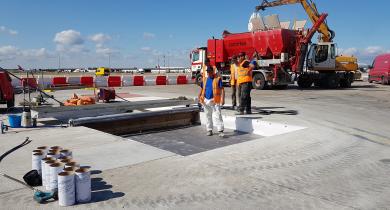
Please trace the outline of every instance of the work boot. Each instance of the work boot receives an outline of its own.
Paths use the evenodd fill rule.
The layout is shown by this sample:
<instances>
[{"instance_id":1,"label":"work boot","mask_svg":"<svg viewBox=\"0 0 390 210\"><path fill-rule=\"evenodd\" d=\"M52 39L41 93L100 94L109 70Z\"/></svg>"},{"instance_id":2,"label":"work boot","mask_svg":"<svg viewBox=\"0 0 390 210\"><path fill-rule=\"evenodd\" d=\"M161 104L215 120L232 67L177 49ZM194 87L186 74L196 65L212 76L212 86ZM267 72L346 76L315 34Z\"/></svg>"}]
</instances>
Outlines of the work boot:
<instances>
[{"instance_id":1,"label":"work boot","mask_svg":"<svg viewBox=\"0 0 390 210\"><path fill-rule=\"evenodd\" d=\"M223 131L219 131L219 135L218 136L222 138L225 136Z\"/></svg>"},{"instance_id":2,"label":"work boot","mask_svg":"<svg viewBox=\"0 0 390 210\"><path fill-rule=\"evenodd\" d=\"M244 111L238 111L234 114L237 115L244 115Z\"/></svg>"},{"instance_id":3,"label":"work boot","mask_svg":"<svg viewBox=\"0 0 390 210\"><path fill-rule=\"evenodd\" d=\"M211 131L207 131L207 136L212 136L213 134L213 132Z\"/></svg>"}]
</instances>

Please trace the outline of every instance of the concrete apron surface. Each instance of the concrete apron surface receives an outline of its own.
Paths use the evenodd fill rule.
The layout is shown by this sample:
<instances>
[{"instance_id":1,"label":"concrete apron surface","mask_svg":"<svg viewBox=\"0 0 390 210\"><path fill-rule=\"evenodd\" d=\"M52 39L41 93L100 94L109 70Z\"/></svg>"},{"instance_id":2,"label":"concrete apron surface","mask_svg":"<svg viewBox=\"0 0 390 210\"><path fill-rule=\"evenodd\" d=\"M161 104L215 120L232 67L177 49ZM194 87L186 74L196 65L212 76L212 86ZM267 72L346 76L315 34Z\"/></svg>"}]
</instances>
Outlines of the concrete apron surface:
<instances>
[{"instance_id":1,"label":"concrete apron surface","mask_svg":"<svg viewBox=\"0 0 390 210\"><path fill-rule=\"evenodd\" d=\"M256 115L236 116L232 116L232 112L227 112L231 115L226 114L222 114L224 125L225 128L230 129L237 131L246 133L250 133L262 136L267 137L278 135L300 130L305 128L305 127L289 125L285 123L280 123L262 120L256 117ZM204 125L206 124L206 116L204 112L200 113L201 124Z\"/></svg>"},{"instance_id":2,"label":"concrete apron surface","mask_svg":"<svg viewBox=\"0 0 390 210\"><path fill-rule=\"evenodd\" d=\"M338 130L298 118L282 124L269 118L265 121L255 115L235 117L230 111L223 111L225 124L229 129L240 130L241 124L250 124L243 127L253 127L252 132L264 136L244 142L186 156L179 155L128 139L122 138L83 127L67 128L47 128L36 130L32 129L16 133L12 131L0 136L0 151L5 151L20 143L27 135L33 140L31 144L11 154L0 163L0 170L20 179L31 167L31 150L42 145L52 146L57 145L73 150L74 158L83 165L91 165L93 170L92 181L92 203L75 205L74 209L204 209L387 209L390 202L390 184L388 176L390 172L390 148L370 141L362 141L341 130ZM32 192L18 184L0 176L0 205L4 209L65 209L58 206L58 201L42 205L35 203L32 198Z\"/></svg>"}]
</instances>

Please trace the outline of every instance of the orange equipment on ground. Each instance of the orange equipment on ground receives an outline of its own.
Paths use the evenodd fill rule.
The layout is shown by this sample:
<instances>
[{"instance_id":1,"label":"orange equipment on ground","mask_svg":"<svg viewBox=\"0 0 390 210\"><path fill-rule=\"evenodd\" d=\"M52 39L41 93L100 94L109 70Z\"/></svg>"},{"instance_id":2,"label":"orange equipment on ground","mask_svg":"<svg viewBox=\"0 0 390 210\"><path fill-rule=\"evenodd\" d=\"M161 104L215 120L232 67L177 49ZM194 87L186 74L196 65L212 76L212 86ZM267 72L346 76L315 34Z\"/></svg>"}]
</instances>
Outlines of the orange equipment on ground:
<instances>
[{"instance_id":1,"label":"orange equipment on ground","mask_svg":"<svg viewBox=\"0 0 390 210\"><path fill-rule=\"evenodd\" d=\"M74 94L72 98L65 101L64 104L66 106L77 106L88 105L95 104L96 103L94 98L86 96L82 96L80 97L76 94Z\"/></svg>"}]
</instances>

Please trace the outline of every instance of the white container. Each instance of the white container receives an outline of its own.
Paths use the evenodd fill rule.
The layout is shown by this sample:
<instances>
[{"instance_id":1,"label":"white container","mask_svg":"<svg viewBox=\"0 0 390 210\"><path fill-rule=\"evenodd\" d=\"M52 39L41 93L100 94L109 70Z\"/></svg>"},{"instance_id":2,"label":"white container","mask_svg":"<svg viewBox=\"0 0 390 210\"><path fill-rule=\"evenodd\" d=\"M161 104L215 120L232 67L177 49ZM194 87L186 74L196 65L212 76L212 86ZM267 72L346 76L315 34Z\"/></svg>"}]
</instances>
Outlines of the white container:
<instances>
[{"instance_id":1,"label":"white container","mask_svg":"<svg viewBox=\"0 0 390 210\"><path fill-rule=\"evenodd\" d=\"M49 153L47 153L47 157L54 157L52 158L58 159L60 157L60 153L58 152L49 151Z\"/></svg>"},{"instance_id":2,"label":"white container","mask_svg":"<svg viewBox=\"0 0 390 210\"><path fill-rule=\"evenodd\" d=\"M44 176L46 175L45 172L45 165L46 167L45 162L48 161L52 161L55 159L48 157L44 157L46 158L41 159L41 167L42 175L41 173L42 182L42 186L44 187L46 186L46 182L47 178Z\"/></svg>"},{"instance_id":3,"label":"white container","mask_svg":"<svg viewBox=\"0 0 390 210\"><path fill-rule=\"evenodd\" d=\"M70 167L74 167L79 168L80 166L81 165L75 162L69 162L65 164L65 168Z\"/></svg>"},{"instance_id":4,"label":"white container","mask_svg":"<svg viewBox=\"0 0 390 210\"><path fill-rule=\"evenodd\" d=\"M74 205L76 201L75 190L75 174L72 172L62 172L58 174L58 193L59 205L62 206L69 206Z\"/></svg>"},{"instance_id":5,"label":"white container","mask_svg":"<svg viewBox=\"0 0 390 210\"><path fill-rule=\"evenodd\" d=\"M58 161L63 164L65 165L66 164L70 162L74 162L73 161L71 158L67 157L61 157L63 158L59 158Z\"/></svg>"},{"instance_id":6,"label":"white container","mask_svg":"<svg viewBox=\"0 0 390 210\"><path fill-rule=\"evenodd\" d=\"M58 188L58 175L61 171L62 172L64 165L60 163L56 162L57 163L54 163L49 166L50 174L50 190L53 192L57 190Z\"/></svg>"},{"instance_id":7,"label":"white container","mask_svg":"<svg viewBox=\"0 0 390 210\"><path fill-rule=\"evenodd\" d=\"M56 163L55 159L51 157L48 157L46 161L46 158L42 159L44 160L43 164L42 177L42 183L45 185L43 185L46 190L50 190L50 165Z\"/></svg>"},{"instance_id":8,"label":"white container","mask_svg":"<svg viewBox=\"0 0 390 210\"><path fill-rule=\"evenodd\" d=\"M31 111L23 111L22 116L21 126L27 128L32 127L32 122Z\"/></svg>"},{"instance_id":9,"label":"white container","mask_svg":"<svg viewBox=\"0 0 390 210\"><path fill-rule=\"evenodd\" d=\"M90 170L87 168L80 168L75 171L76 192L76 201L79 203L83 203L90 202L91 198L91 181Z\"/></svg>"},{"instance_id":10,"label":"white container","mask_svg":"<svg viewBox=\"0 0 390 210\"><path fill-rule=\"evenodd\" d=\"M53 150L58 151L62 150L62 147L58 146L52 146L52 148L51 146L49 150Z\"/></svg>"},{"instance_id":11,"label":"white container","mask_svg":"<svg viewBox=\"0 0 390 210\"><path fill-rule=\"evenodd\" d=\"M80 168L76 167L65 167L63 170L63 172L71 172L73 173L78 169Z\"/></svg>"},{"instance_id":12,"label":"white container","mask_svg":"<svg viewBox=\"0 0 390 210\"><path fill-rule=\"evenodd\" d=\"M41 161L44 157L44 155L41 151L40 153L33 153L32 158L32 170L37 170L39 175L42 175L42 172Z\"/></svg>"},{"instance_id":13,"label":"white container","mask_svg":"<svg viewBox=\"0 0 390 210\"><path fill-rule=\"evenodd\" d=\"M48 152L49 148L46 146L41 146L36 148L38 149L36 150L41 150L44 154L44 156L46 156Z\"/></svg>"},{"instance_id":14,"label":"white container","mask_svg":"<svg viewBox=\"0 0 390 210\"><path fill-rule=\"evenodd\" d=\"M72 158L72 151L65 149L64 149L60 151L60 157L68 157Z\"/></svg>"}]
</instances>

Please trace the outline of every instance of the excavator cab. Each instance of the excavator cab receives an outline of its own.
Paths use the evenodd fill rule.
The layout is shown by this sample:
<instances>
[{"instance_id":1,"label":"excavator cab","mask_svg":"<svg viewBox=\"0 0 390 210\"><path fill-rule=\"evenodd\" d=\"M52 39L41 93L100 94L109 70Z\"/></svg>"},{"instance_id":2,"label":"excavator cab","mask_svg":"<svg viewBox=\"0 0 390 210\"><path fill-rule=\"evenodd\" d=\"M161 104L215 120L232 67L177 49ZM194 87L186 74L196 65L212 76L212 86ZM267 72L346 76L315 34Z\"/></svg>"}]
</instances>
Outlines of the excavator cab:
<instances>
[{"instance_id":1,"label":"excavator cab","mask_svg":"<svg viewBox=\"0 0 390 210\"><path fill-rule=\"evenodd\" d=\"M310 46L307 58L307 66L312 70L335 70L336 68L336 43L324 42L323 43L313 44Z\"/></svg>"},{"instance_id":2,"label":"excavator cab","mask_svg":"<svg viewBox=\"0 0 390 210\"><path fill-rule=\"evenodd\" d=\"M306 61L308 69L321 72L326 71L342 71L355 72L358 68L357 58L348 56L342 56L337 55L337 45L332 42L324 42L316 44L311 44L308 52Z\"/></svg>"}]
</instances>

